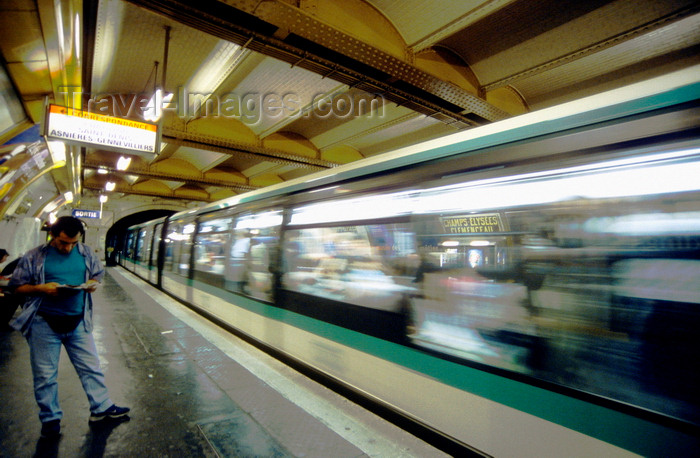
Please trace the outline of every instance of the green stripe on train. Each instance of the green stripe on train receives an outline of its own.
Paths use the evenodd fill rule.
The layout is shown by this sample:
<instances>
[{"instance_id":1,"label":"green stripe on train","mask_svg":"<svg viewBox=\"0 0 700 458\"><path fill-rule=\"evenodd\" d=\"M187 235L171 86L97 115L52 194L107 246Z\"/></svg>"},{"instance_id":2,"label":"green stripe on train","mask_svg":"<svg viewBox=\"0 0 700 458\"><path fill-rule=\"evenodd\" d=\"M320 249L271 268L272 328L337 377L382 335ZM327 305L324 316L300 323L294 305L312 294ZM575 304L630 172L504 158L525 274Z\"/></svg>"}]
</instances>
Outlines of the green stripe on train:
<instances>
[{"instance_id":1,"label":"green stripe on train","mask_svg":"<svg viewBox=\"0 0 700 458\"><path fill-rule=\"evenodd\" d=\"M627 414L524 383L431 356L419 350L402 346L263 303L196 281L169 275L171 279L196 288L252 312L284 323L366 353L422 373L445 384L521 411L644 456L684 456L691 450L697 450L700 445L698 439L682 432Z\"/></svg>"}]
</instances>

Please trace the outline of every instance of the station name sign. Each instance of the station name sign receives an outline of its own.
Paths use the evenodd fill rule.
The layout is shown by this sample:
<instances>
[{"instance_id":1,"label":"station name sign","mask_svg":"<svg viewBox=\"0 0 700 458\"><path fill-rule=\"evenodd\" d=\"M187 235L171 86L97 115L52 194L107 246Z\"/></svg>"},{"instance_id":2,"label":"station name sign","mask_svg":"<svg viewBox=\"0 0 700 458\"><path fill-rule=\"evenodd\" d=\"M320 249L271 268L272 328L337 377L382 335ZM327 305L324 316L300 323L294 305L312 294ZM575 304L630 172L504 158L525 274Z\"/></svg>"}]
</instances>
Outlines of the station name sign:
<instances>
[{"instance_id":1,"label":"station name sign","mask_svg":"<svg viewBox=\"0 0 700 458\"><path fill-rule=\"evenodd\" d=\"M461 216L447 217L442 217L441 220L445 233L452 234L487 233L496 232L503 232L502 222L499 214L495 213L489 214L478 214Z\"/></svg>"},{"instance_id":2,"label":"station name sign","mask_svg":"<svg viewBox=\"0 0 700 458\"><path fill-rule=\"evenodd\" d=\"M72 214L73 217L78 218L92 218L99 219L100 217L100 211L93 210L89 210L73 209Z\"/></svg>"},{"instance_id":3,"label":"station name sign","mask_svg":"<svg viewBox=\"0 0 700 458\"><path fill-rule=\"evenodd\" d=\"M51 104L48 108L45 129L46 140L59 140L84 146L124 152L138 152L155 154L158 140L157 125L133 120L103 115Z\"/></svg>"}]
</instances>

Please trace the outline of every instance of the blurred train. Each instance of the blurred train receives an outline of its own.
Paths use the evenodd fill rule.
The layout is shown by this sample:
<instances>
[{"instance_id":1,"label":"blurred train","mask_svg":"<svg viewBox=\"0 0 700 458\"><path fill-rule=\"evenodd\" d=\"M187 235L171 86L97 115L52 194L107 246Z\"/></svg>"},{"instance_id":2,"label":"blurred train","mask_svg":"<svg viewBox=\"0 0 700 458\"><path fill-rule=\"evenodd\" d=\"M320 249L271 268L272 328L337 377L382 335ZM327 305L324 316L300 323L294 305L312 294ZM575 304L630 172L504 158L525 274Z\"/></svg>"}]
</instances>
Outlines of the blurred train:
<instances>
[{"instance_id":1,"label":"blurred train","mask_svg":"<svg viewBox=\"0 0 700 458\"><path fill-rule=\"evenodd\" d=\"M700 449L700 67L413 146L130 228L120 264L200 312L389 409L476 452L496 456L690 456Z\"/></svg>"}]
</instances>

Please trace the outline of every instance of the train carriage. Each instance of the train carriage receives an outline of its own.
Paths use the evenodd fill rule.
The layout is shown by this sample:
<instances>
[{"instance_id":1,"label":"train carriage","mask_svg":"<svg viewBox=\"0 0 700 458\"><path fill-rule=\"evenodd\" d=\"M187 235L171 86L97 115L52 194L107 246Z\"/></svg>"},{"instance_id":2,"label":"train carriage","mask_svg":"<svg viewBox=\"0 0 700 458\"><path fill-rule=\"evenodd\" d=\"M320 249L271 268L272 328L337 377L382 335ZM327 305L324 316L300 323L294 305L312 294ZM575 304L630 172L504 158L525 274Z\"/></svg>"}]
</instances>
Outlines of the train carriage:
<instances>
[{"instance_id":1,"label":"train carriage","mask_svg":"<svg viewBox=\"0 0 700 458\"><path fill-rule=\"evenodd\" d=\"M495 456L683 455L698 450L700 430L699 370L700 262L700 69L696 68L664 78L403 149L392 154L240 196L131 228L131 244L123 265L189 305L248 338L466 448Z\"/></svg>"}]
</instances>

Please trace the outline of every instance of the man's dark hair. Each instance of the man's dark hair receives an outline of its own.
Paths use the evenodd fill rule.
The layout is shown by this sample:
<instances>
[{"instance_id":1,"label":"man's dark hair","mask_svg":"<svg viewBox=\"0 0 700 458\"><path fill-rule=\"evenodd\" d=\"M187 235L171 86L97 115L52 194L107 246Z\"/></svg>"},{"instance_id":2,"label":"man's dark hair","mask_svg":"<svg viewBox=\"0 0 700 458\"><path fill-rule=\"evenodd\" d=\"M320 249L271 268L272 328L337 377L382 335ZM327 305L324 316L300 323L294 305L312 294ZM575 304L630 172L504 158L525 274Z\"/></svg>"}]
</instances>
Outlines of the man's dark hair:
<instances>
[{"instance_id":1,"label":"man's dark hair","mask_svg":"<svg viewBox=\"0 0 700 458\"><path fill-rule=\"evenodd\" d=\"M1 260L4 256L9 255L8 251L5 249L0 249L0 258Z\"/></svg>"},{"instance_id":2,"label":"man's dark hair","mask_svg":"<svg viewBox=\"0 0 700 458\"><path fill-rule=\"evenodd\" d=\"M70 216L62 216L57 219L55 223L51 227L50 232L52 236L57 237L63 232L67 237L75 237L79 233L83 236L85 232L84 223L80 219Z\"/></svg>"}]
</instances>

